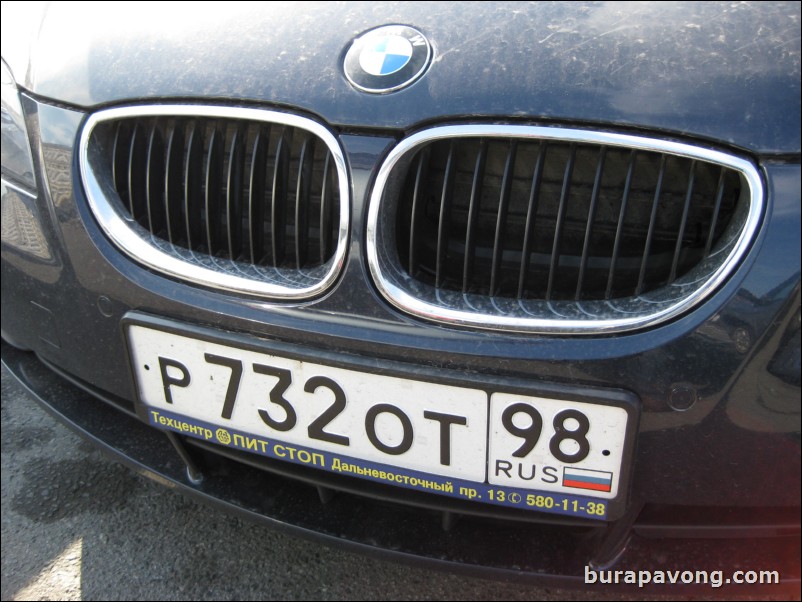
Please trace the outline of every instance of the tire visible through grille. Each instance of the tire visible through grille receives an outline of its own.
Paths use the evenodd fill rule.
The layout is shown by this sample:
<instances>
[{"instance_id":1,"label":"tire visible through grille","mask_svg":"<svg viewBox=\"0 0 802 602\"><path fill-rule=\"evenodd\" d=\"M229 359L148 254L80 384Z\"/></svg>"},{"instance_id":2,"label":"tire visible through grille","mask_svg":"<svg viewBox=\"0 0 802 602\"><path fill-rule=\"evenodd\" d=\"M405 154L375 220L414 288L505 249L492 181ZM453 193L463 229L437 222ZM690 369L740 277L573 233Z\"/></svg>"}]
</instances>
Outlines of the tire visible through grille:
<instances>
[{"instance_id":1,"label":"tire visible through grille","mask_svg":"<svg viewBox=\"0 0 802 602\"><path fill-rule=\"evenodd\" d=\"M348 217L344 160L336 139L323 126L302 117L253 109L180 105L111 109L92 116L83 136L82 167L91 203L106 232L129 254L156 269L206 285L282 298L301 298L318 292L333 281L343 259ZM105 209L110 206L130 232L122 231L121 222ZM149 244L149 250L132 237L131 232Z\"/></svg>"},{"instance_id":2,"label":"tire visible through grille","mask_svg":"<svg viewBox=\"0 0 802 602\"><path fill-rule=\"evenodd\" d=\"M699 303L722 283L746 251L756 231L762 211L763 196L760 175L750 162L718 151L674 142L626 135L561 128L503 125L455 125L430 128L406 138L392 151L380 170L369 213L368 256L372 273L382 294L401 309L428 319L473 327L542 332L595 333L629 330L661 322Z\"/></svg>"}]
</instances>

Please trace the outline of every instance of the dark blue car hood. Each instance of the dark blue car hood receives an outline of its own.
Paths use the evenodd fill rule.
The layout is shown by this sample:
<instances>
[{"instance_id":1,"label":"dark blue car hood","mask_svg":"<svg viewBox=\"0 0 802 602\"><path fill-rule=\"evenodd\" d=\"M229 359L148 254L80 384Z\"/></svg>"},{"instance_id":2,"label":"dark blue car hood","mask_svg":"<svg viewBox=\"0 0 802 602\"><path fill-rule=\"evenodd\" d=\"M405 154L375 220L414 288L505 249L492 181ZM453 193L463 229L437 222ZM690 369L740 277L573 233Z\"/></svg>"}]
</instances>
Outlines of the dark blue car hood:
<instances>
[{"instance_id":1,"label":"dark blue car hood","mask_svg":"<svg viewBox=\"0 0 802 602\"><path fill-rule=\"evenodd\" d=\"M17 51L9 61L19 84L39 96L83 107L162 98L250 101L303 109L338 127L410 129L427 122L469 118L515 119L643 128L726 143L760 154L798 154L800 150L800 3L738 3L541 3L504 5L492 3L395 4L386 2L350 4L244 5L125 5L93 3L78 7L58 4L49 5L24 58ZM430 71L410 87L390 94L374 95L355 90L345 79L342 69L343 56L354 37L372 27L391 23L410 24L424 33L436 49Z\"/></svg>"}]
</instances>

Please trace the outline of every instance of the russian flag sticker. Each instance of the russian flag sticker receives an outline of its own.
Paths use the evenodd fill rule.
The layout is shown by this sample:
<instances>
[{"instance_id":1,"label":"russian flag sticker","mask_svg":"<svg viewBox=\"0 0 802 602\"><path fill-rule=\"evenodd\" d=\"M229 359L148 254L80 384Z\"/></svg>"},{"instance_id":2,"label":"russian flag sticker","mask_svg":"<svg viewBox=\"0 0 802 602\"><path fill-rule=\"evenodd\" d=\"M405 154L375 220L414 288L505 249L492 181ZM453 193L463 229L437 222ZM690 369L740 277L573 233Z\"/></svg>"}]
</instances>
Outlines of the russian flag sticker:
<instances>
[{"instance_id":1,"label":"russian flag sticker","mask_svg":"<svg viewBox=\"0 0 802 602\"><path fill-rule=\"evenodd\" d=\"M565 467L563 473L563 486L567 487L605 492L611 492L612 486L613 473L609 472L575 468Z\"/></svg>"}]
</instances>

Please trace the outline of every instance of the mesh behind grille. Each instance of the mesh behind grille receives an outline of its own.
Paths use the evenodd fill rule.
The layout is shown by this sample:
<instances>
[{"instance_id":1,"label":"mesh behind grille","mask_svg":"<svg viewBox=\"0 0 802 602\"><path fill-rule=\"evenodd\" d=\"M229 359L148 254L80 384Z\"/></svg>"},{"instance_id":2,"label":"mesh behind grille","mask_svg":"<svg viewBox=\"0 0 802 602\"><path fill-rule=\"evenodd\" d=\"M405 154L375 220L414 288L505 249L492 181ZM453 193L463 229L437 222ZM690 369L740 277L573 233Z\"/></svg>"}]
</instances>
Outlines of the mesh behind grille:
<instances>
[{"instance_id":1,"label":"mesh behind grille","mask_svg":"<svg viewBox=\"0 0 802 602\"><path fill-rule=\"evenodd\" d=\"M299 117L249 109L201 108L183 107L177 115L174 107L148 107L144 114L127 115L135 108L117 116L114 109L101 114L87 141L85 174L102 188L93 205L110 204L128 227L155 250L201 270L192 279L213 286L280 296L302 296L330 279L343 252L347 213L347 198L343 198L344 162L334 138L319 125ZM118 240L126 250L160 270L163 262ZM118 226L100 220L114 239L120 234ZM177 265L173 275L185 277L184 269ZM219 275L237 278L237 285Z\"/></svg>"},{"instance_id":2,"label":"mesh behind grille","mask_svg":"<svg viewBox=\"0 0 802 602\"><path fill-rule=\"evenodd\" d=\"M721 284L748 247L762 213L762 186L755 168L746 161L719 152L678 143L630 136L559 128L472 125L435 127L407 138L391 153L381 170L371 202L368 251L371 270L382 293L400 308L423 317L455 324L526 331L591 333L627 330L663 321L698 303Z\"/></svg>"}]
</instances>

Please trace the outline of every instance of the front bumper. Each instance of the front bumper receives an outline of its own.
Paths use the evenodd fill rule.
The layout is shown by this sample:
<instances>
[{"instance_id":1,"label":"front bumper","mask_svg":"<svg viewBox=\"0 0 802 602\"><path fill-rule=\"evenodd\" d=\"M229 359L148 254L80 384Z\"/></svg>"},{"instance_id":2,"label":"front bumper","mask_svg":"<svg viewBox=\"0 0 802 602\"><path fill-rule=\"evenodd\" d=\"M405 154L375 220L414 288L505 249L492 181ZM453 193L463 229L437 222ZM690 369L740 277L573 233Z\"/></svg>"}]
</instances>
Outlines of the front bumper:
<instances>
[{"instance_id":1,"label":"front bumper","mask_svg":"<svg viewBox=\"0 0 802 602\"><path fill-rule=\"evenodd\" d=\"M601 528L514 522L496 517L479 517L438 509L423 497L409 496L401 506L396 491L366 491L361 482L326 482L318 475L284 471L280 463L267 470L250 465L231 451L228 458L194 445L189 451L204 473L200 480L190 478L181 457L163 434L146 426L130 412L119 409L126 403L92 389L89 385L59 376L32 353L20 351L3 342L3 363L47 411L112 457L143 475L207 503L297 536L396 561L510 581L533 582L564 587L585 587L585 566L600 570L702 570L730 574L735 558L741 567L770 567L782 575L781 591L795 592L800 588L798 513L792 509L756 509L707 512L702 508L652 505ZM764 591L766 586L724 585L717 591L741 594Z\"/></svg>"}]
</instances>

